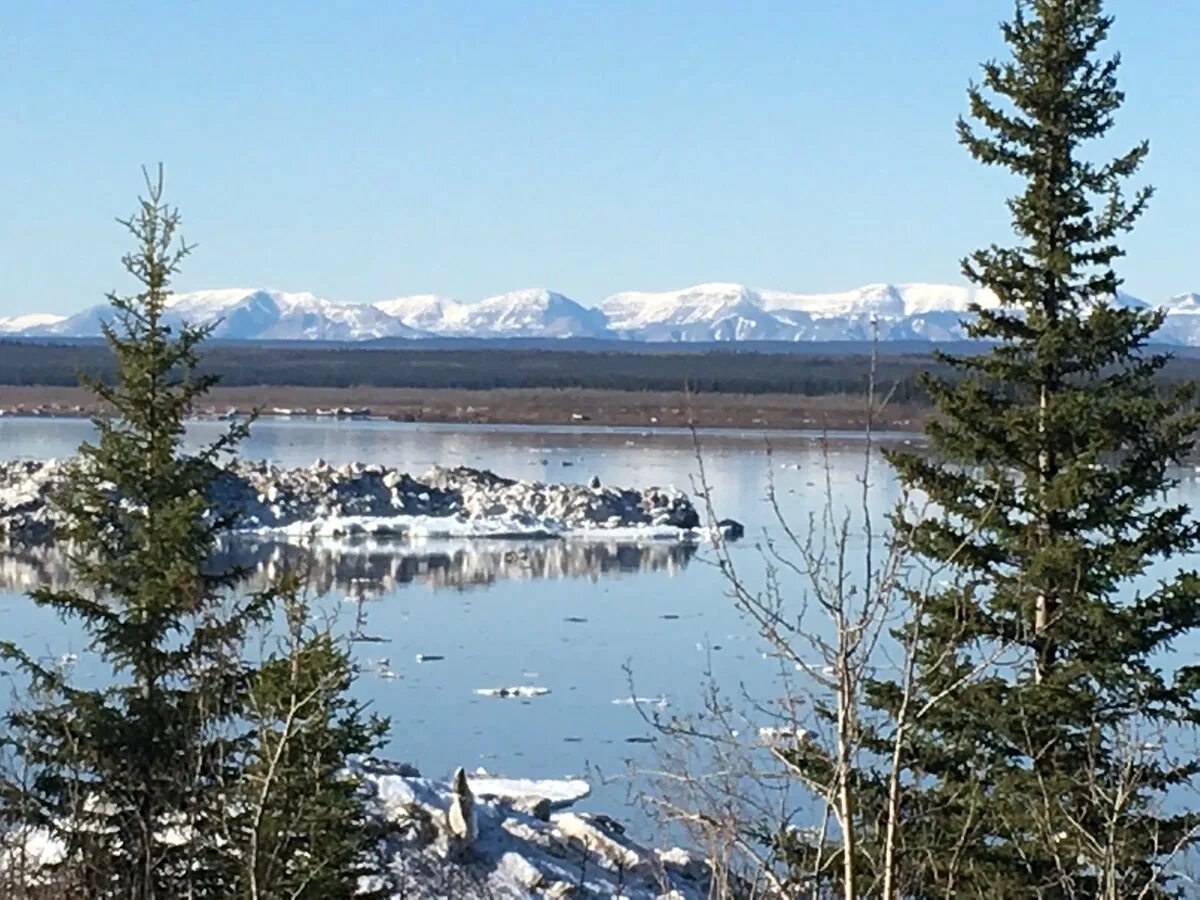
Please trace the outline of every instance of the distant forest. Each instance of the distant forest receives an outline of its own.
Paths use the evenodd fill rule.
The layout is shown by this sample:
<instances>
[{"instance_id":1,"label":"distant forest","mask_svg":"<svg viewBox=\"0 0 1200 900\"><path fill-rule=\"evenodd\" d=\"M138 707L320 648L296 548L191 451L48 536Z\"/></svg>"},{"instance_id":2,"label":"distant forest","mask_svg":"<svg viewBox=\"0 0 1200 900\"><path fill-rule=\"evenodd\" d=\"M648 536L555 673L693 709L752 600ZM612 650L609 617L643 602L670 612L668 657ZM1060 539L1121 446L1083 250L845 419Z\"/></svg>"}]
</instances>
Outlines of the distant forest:
<instances>
[{"instance_id":1,"label":"distant forest","mask_svg":"<svg viewBox=\"0 0 1200 900\"><path fill-rule=\"evenodd\" d=\"M744 345L706 345L702 347L571 342L431 342L402 344L335 345L323 344L212 343L207 347L201 370L219 373L223 385L277 385L338 388L359 386L442 389L576 388L639 391L691 390L700 393L827 395L861 395L868 384L870 349L861 344L827 345L766 345L750 350ZM116 371L107 347L98 342L48 343L29 341L0 341L0 385L74 386L81 372L107 379ZM917 377L922 370L947 371L926 346L908 344L897 350L885 345L879 349L877 383L899 402L923 403L926 399ZM1166 382L1200 379L1200 357L1185 349L1164 372Z\"/></svg>"}]
</instances>

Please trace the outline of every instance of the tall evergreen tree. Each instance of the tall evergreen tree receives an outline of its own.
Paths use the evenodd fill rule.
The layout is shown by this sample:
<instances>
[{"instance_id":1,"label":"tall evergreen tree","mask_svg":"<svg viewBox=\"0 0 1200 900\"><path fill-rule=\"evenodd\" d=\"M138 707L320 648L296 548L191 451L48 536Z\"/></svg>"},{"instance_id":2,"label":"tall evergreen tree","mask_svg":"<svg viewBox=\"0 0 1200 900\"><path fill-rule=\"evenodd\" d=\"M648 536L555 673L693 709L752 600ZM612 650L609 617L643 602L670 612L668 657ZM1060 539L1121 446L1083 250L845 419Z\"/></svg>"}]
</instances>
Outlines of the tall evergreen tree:
<instances>
[{"instance_id":1,"label":"tall evergreen tree","mask_svg":"<svg viewBox=\"0 0 1200 900\"><path fill-rule=\"evenodd\" d=\"M1107 162L1091 162L1087 149L1108 133L1124 98L1115 81L1119 60L1101 53L1111 25L1100 0L1017 0L1015 16L1001 28L1012 59L984 64L982 85L969 88L971 122L959 121L960 140L977 161L1007 169L1025 183L1009 203L1017 244L977 250L963 263L966 276L999 299L995 308L976 308L969 336L994 343L980 356L942 356L955 375L925 380L940 416L927 428L930 452L890 454L903 485L929 496L940 512L923 520L902 509L895 524L917 553L946 574L944 587L924 600L916 628L918 707L942 695L912 727L903 746L906 768L899 885L912 896L1116 897L1173 895L1167 857L1193 839L1198 817L1164 798L1200 772L1200 759L1169 750L1180 728L1196 721L1200 667L1167 664L1166 652L1200 622L1200 579L1191 571L1156 580L1156 564L1196 549L1200 532L1188 508L1165 497L1175 483L1171 468L1189 454L1198 423L1183 392L1159 393L1153 380L1168 358L1146 346L1163 320L1161 313L1121 302L1114 264L1123 253L1118 242L1142 213L1152 192L1122 190L1149 152L1145 142ZM899 685L877 684L871 696L886 716L900 709Z\"/></svg>"},{"instance_id":2,"label":"tall evergreen tree","mask_svg":"<svg viewBox=\"0 0 1200 900\"><path fill-rule=\"evenodd\" d=\"M197 454L183 451L185 416L216 379L197 373L197 349L209 330L186 325L173 328L165 320L171 280L191 248L178 238L179 214L164 203L161 169L134 216L122 222L136 242L122 263L140 287L134 296L110 295L112 321L103 328L118 370L112 383L89 382L106 411L95 418L96 441L81 445L79 459L54 500L70 524L59 537L71 546L75 586L68 590L38 589L32 599L85 628L89 650L112 669L112 682L99 687L78 687L61 667L47 666L10 643L0 644L0 654L29 674L37 701L8 713L4 739L34 777L29 785L3 784L2 811L9 820L46 829L66 850L57 875L80 897L160 898L220 896L233 863L219 844L250 731L241 721L251 668L243 662L245 635L269 617L273 600L268 593L235 603L228 595L240 572L212 570L208 560L232 519L213 508L207 494L217 472L247 428L239 423Z\"/></svg>"}]
</instances>

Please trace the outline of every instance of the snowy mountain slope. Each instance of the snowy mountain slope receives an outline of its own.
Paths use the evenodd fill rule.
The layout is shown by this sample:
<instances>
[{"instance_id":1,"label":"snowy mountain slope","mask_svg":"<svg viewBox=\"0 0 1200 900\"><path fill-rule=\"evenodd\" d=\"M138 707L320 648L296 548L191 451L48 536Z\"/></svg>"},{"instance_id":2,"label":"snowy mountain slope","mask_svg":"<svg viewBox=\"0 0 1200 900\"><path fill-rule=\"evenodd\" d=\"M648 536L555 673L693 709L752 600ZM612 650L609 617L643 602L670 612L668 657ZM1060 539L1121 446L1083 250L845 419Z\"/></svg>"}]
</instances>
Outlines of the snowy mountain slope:
<instances>
[{"instance_id":1,"label":"snowy mountain slope","mask_svg":"<svg viewBox=\"0 0 1200 900\"><path fill-rule=\"evenodd\" d=\"M416 338L425 335L369 305L353 303L339 303L321 299L310 294L289 294L275 300L279 310L278 318L256 336L261 339L359 340L386 337Z\"/></svg>"},{"instance_id":2,"label":"snowy mountain slope","mask_svg":"<svg viewBox=\"0 0 1200 900\"><path fill-rule=\"evenodd\" d=\"M596 307L607 317L610 329L624 337L639 340L664 341L753 340L791 340L793 328L764 309L761 296L743 285L727 283L707 283L676 291L658 292L622 292L606 298Z\"/></svg>"},{"instance_id":3,"label":"snowy mountain slope","mask_svg":"<svg viewBox=\"0 0 1200 900\"><path fill-rule=\"evenodd\" d=\"M462 305L464 333L487 336L600 337L609 336L608 321L599 310L584 307L564 295L543 289L525 289L486 298L477 304Z\"/></svg>"},{"instance_id":4,"label":"snowy mountain slope","mask_svg":"<svg viewBox=\"0 0 1200 900\"><path fill-rule=\"evenodd\" d=\"M656 342L869 340L876 327L882 340L948 341L965 338L963 322L972 303L991 308L999 303L992 293L961 285L875 283L845 292L813 293L753 289L736 283L711 282L671 291L626 291L609 296L591 309L562 294L539 288L519 290L468 303L433 294L403 296L370 304L331 301L309 293L246 288L187 292L172 297L167 320L212 325L220 338L349 341L388 338L466 337L471 338L614 338ZM69 317L34 315L0 318L0 335L95 337L111 311L99 304ZM1162 305L1168 314L1159 340L1200 347L1200 294L1179 294ZM1150 304L1123 292L1117 296L1118 304L1142 308Z\"/></svg>"},{"instance_id":5,"label":"snowy mountain slope","mask_svg":"<svg viewBox=\"0 0 1200 900\"><path fill-rule=\"evenodd\" d=\"M1187 346L1200 346L1200 293L1186 293L1172 296L1164 306L1168 311L1158 335L1161 341Z\"/></svg>"},{"instance_id":6,"label":"snowy mountain slope","mask_svg":"<svg viewBox=\"0 0 1200 900\"><path fill-rule=\"evenodd\" d=\"M1200 293L1191 292L1177 295L1170 298L1165 305L1169 314L1194 315L1200 312Z\"/></svg>"},{"instance_id":7,"label":"snowy mountain slope","mask_svg":"<svg viewBox=\"0 0 1200 900\"><path fill-rule=\"evenodd\" d=\"M65 317L60 315L36 313L9 317L0 317L0 334L11 333L27 333L41 330L52 327L62 321Z\"/></svg>"},{"instance_id":8,"label":"snowy mountain slope","mask_svg":"<svg viewBox=\"0 0 1200 900\"><path fill-rule=\"evenodd\" d=\"M367 305L324 300L312 294L252 289L222 289L176 294L168 302L167 322L175 326L184 321L199 325L214 325L214 337L234 340L251 339L356 340L382 337L422 337L422 333ZM109 320L111 312L107 305L96 305L48 326L26 329L21 333L89 337L99 334L101 323Z\"/></svg>"},{"instance_id":9,"label":"snowy mountain slope","mask_svg":"<svg viewBox=\"0 0 1200 900\"><path fill-rule=\"evenodd\" d=\"M754 290L738 284L708 283L676 291L618 293L601 302L599 308L609 316L611 328L630 338L648 340L787 340L791 341L858 340L870 338L872 318L879 323L881 338L946 340L962 336L957 322L972 301L995 306L994 296L965 287L924 284L897 285L873 284L847 292L810 294L771 290Z\"/></svg>"},{"instance_id":10,"label":"snowy mountain slope","mask_svg":"<svg viewBox=\"0 0 1200 900\"><path fill-rule=\"evenodd\" d=\"M407 325L441 336L476 337L606 337L610 335L604 315L596 310L584 307L564 295L539 288L533 288L506 293L468 304L435 295L416 295L377 302L375 308L398 319Z\"/></svg>"},{"instance_id":11,"label":"snowy mountain slope","mask_svg":"<svg viewBox=\"0 0 1200 900\"><path fill-rule=\"evenodd\" d=\"M458 309L463 305L452 299L434 294L419 294L395 298L378 302L372 305L378 310L399 320L409 327L434 334L442 333L446 322L462 317Z\"/></svg>"}]
</instances>

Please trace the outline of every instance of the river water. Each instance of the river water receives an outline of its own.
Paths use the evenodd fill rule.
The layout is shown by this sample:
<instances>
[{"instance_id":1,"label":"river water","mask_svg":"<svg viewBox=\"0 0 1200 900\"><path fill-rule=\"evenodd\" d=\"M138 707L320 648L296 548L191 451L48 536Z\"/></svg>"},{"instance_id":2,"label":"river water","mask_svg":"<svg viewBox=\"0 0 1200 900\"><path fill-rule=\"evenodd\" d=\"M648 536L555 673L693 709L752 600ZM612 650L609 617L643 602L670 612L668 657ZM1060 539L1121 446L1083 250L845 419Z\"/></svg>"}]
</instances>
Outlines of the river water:
<instances>
[{"instance_id":1,"label":"river water","mask_svg":"<svg viewBox=\"0 0 1200 900\"><path fill-rule=\"evenodd\" d=\"M313 550L313 588L350 622L361 602L368 633L382 641L355 644L364 672L355 689L392 722L388 755L414 763L427 775L446 775L458 765L522 777L590 776L595 789L589 807L619 812L629 793L628 766L653 767L658 760L653 731L628 702L631 671L638 696L661 698L665 713L696 709L707 667L729 688L767 699L778 692L779 667L734 605L710 549L662 542L641 546L592 542L493 542L316 546ZM513 478L583 482L595 475L612 485L699 487L697 445L687 432L622 429L439 426L367 422L268 420L257 423L241 454L294 466L322 458L335 464L356 460L398 466L418 474L433 464L484 467ZM827 496L837 514L855 517L851 556L861 558L863 442L859 435L770 434L718 432L699 435L700 455L716 514L743 522L747 535L732 551L735 564L753 585L763 584L763 536L783 536L767 488L772 481L780 513L802 534L813 520L819 538ZM81 679L97 672L76 630L33 607L23 593L36 583L67 578L61 558L42 552L0 555L0 606L4 636L51 657L76 652ZM92 430L85 420L0 418L0 458L67 457ZM899 494L884 464L877 462L867 489L867 507L878 522ZM294 549L258 541L245 548L265 579L294 556ZM479 696L477 689L518 685L548 687L549 694L526 700ZM221 424L200 421L189 428L189 441L215 437ZM1198 492L1191 472L1181 489L1190 497ZM887 435L885 441L905 442L908 436Z\"/></svg>"}]
</instances>

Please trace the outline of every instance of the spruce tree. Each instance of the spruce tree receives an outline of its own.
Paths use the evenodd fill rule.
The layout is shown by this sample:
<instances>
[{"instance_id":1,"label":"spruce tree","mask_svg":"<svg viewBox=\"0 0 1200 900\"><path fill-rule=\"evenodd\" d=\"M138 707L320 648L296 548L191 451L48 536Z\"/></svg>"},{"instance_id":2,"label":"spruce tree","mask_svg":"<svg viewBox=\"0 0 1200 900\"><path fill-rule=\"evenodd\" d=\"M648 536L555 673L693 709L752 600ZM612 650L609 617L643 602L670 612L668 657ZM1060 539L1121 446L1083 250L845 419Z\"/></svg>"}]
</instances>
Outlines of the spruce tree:
<instances>
[{"instance_id":1,"label":"spruce tree","mask_svg":"<svg viewBox=\"0 0 1200 900\"><path fill-rule=\"evenodd\" d=\"M243 660L246 635L271 615L270 593L235 602L229 592L241 573L210 567L213 550L233 519L211 506L208 488L247 427L239 423L201 451L187 454L183 447L185 418L216 379L197 372L197 351L210 329L166 322L170 283L191 248L178 237L179 214L164 202L161 168L133 217L123 221L136 245L122 260L140 288L131 296L109 295L112 319L103 332L117 364L115 380L88 382L105 411L95 417L96 441L85 443L55 502L69 524L58 538L69 543L75 584L70 590L38 589L32 599L84 627L90 652L111 668L111 682L95 687L77 686L63 668L46 665L10 643L0 644L0 653L31 677L34 701L7 714L5 741L33 776L30 785L3 784L2 811L11 824L45 828L67 851L54 876L70 896L132 898L215 897L230 885L233 862L221 846L251 732L241 720L251 668Z\"/></svg>"},{"instance_id":2,"label":"spruce tree","mask_svg":"<svg viewBox=\"0 0 1200 900\"><path fill-rule=\"evenodd\" d=\"M1101 51L1111 25L1100 0L1018 0L1014 17L1001 28L1012 58L983 65L982 84L969 88L970 121L959 121L960 142L982 164L1007 169L1024 183L1009 203L1016 244L979 249L964 262L965 275L999 302L976 309L969 336L992 343L981 355L939 355L953 374L924 380L939 415L927 428L929 451L889 454L902 484L931 498L939 512L923 519L901 509L894 524L942 581L904 637L917 640L917 708L940 697L912 726L903 747L906 770L899 872L902 892L911 896L1062 897L1172 896L1169 856L1192 841L1198 817L1166 796L1200 772L1200 760L1171 750L1181 730L1197 719L1198 667L1168 664L1168 652L1200 621L1200 578L1188 571L1156 580L1158 565L1196 549L1200 533L1188 507L1170 499L1174 467L1191 451L1198 418L1188 410L1188 393L1155 387L1167 357L1150 346L1163 314L1122 301L1114 265L1123 254L1119 242L1145 209L1151 190L1124 191L1149 151L1145 143L1098 163L1089 152L1109 132L1124 98L1115 81L1119 59ZM880 683L871 692L878 711L894 717L900 707L900 685Z\"/></svg>"},{"instance_id":3,"label":"spruce tree","mask_svg":"<svg viewBox=\"0 0 1200 900\"><path fill-rule=\"evenodd\" d=\"M236 805L246 810L236 844L241 864L236 896L264 900L322 900L335 897L368 896L369 881L360 883L360 877L379 873L379 831L364 811L357 778L348 769L351 757L376 751L388 726L385 720L366 714L363 705L348 695L357 674L346 641L337 637L331 621L316 621L301 579L291 570L275 585L286 624L284 641L263 662L250 683L246 714L257 735Z\"/></svg>"}]
</instances>

